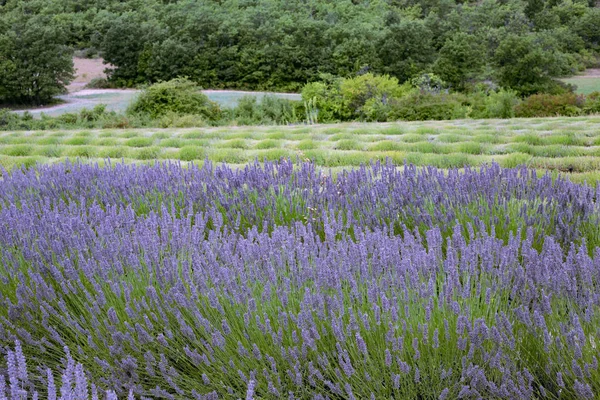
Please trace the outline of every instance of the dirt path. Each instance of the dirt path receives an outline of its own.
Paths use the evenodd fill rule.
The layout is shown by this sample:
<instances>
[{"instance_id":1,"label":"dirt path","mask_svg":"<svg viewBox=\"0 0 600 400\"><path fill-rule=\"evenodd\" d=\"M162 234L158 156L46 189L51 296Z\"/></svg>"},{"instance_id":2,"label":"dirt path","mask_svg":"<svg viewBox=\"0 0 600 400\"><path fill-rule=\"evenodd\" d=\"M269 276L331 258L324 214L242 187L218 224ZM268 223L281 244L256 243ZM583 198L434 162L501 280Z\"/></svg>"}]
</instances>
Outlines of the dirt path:
<instances>
[{"instance_id":1,"label":"dirt path","mask_svg":"<svg viewBox=\"0 0 600 400\"><path fill-rule=\"evenodd\" d=\"M581 75L577 75L574 77L581 78L600 78L600 68L595 68L591 69L586 69Z\"/></svg>"},{"instance_id":2,"label":"dirt path","mask_svg":"<svg viewBox=\"0 0 600 400\"><path fill-rule=\"evenodd\" d=\"M73 60L75 71L75 79L67 87L69 94L83 90L87 84L96 78L106 78L105 69L110 67L109 63L105 65L103 59L99 58L93 59L79 58L75 57Z\"/></svg>"},{"instance_id":3,"label":"dirt path","mask_svg":"<svg viewBox=\"0 0 600 400\"><path fill-rule=\"evenodd\" d=\"M85 87L93 78L106 78L104 70L111 67L110 63L105 65L101 58L94 59L74 58L75 78L71 84L67 86L68 94L57 96L63 103L58 105L15 111L19 114L28 111L36 117L43 113L50 116L56 116L66 113L77 113L84 108L90 109L99 104L105 104L108 111L124 112L130 103L139 92L138 90L128 89L86 89ZM293 100L300 100L300 94L232 91L226 90L207 90L203 91L211 100L218 102L223 107L234 107L240 98L246 95L261 97L267 94Z\"/></svg>"},{"instance_id":4,"label":"dirt path","mask_svg":"<svg viewBox=\"0 0 600 400\"><path fill-rule=\"evenodd\" d=\"M42 113L51 116L57 116L66 113L77 113L84 108L90 109L99 104L105 104L108 111L124 112L135 97L139 92L139 90L129 89L81 89L81 90L57 97L64 103L52 106L15 111L20 114L26 111L37 117ZM270 95L291 100L301 100L300 94L280 93L258 92L249 92L222 90L205 90L204 93L213 101L218 102L222 108L234 107L242 96L252 95L260 98L266 95Z\"/></svg>"}]
</instances>

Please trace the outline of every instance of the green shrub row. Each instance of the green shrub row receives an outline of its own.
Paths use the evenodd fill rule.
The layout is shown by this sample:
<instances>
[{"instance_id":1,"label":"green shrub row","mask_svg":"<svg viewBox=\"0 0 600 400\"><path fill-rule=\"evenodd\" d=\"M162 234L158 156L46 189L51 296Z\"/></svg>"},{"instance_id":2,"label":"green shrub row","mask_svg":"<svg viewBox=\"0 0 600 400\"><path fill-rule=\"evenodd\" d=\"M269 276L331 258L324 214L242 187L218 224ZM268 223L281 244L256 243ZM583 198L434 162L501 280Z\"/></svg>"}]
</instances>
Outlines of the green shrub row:
<instances>
[{"instance_id":1,"label":"green shrub row","mask_svg":"<svg viewBox=\"0 0 600 400\"><path fill-rule=\"evenodd\" d=\"M445 83L433 74L426 74L408 84L400 85L397 79L389 76L379 76L368 73L354 78L346 79L324 76L321 82L310 83L305 86L302 92L304 103L311 121L324 123L355 120L380 122L402 120L412 121L461 119L468 118L478 119L493 118L574 116L600 113L600 93L593 93L587 96L572 94L567 86L553 94L535 94L523 99L514 91L501 89L496 91L482 85L469 93L454 93L444 88Z\"/></svg>"},{"instance_id":2,"label":"green shrub row","mask_svg":"<svg viewBox=\"0 0 600 400\"><path fill-rule=\"evenodd\" d=\"M600 113L600 92L595 92L587 96L570 93L554 94L537 94L521 99L516 92L505 90L493 91L477 90L471 93L451 93L439 86L433 75L412 83L399 84L398 79L387 76L379 76L368 73L351 79L344 79L327 76L322 81L305 85L302 94L303 101L293 101L265 95L260 102L253 96L243 97L234 109L221 109L219 105L209 100L193 82L183 78L159 83L146 88L124 114L107 111L104 105L100 105L91 110L84 109L77 113L66 113L56 117L50 117L43 114L40 119L35 119L27 112L20 116L7 110L0 110L0 130L40 130L78 128L122 129L150 127L175 128L227 125L281 125L305 123L328 123L350 121L368 121L383 122L403 120L409 121L530 117L576 116Z\"/></svg>"}]
</instances>

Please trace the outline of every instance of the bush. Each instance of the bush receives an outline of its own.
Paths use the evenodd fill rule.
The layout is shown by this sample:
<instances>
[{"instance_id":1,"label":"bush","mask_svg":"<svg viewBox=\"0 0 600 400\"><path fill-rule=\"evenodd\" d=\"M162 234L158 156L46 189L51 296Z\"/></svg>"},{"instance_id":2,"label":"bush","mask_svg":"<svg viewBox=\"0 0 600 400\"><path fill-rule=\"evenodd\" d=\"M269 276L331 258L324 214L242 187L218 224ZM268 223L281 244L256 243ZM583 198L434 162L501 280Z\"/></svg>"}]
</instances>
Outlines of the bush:
<instances>
[{"instance_id":1,"label":"bush","mask_svg":"<svg viewBox=\"0 0 600 400\"><path fill-rule=\"evenodd\" d=\"M360 119L374 119L381 118L381 112L382 106L386 106L391 99L396 99L401 97L410 91L410 85L400 86L397 78L386 75L376 75L368 73L351 79L344 79L340 85L340 91L343 103L347 106L353 117Z\"/></svg>"},{"instance_id":2,"label":"bush","mask_svg":"<svg viewBox=\"0 0 600 400\"><path fill-rule=\"evenodd\" d=\"M157 119L171 113L179 115L199 115L210 121L215 121L219 119L221 114L221 110L217 104L209 100L208 97L200 92L201 88L194 83L185 78L177 78L170 81L157 83L145 89L131 105L127 111L130 114L138 114L147 115L153 119Z\"/></svg>"},{"instance_id":3,"label":"bush","mask_svg":"<svg viewBox=\"0 0 600 400\"><path fill-rule=\"evenodd\" d=\"M157 121L153 123L161 128L179 128L200 127L208 125L201 115L181 115L173 112L169 112L163 116Z\"/></svg>"},{"instance_id":4,"label":"bush","mask_svg":"<svg viewBox=\"0 0 600 400\"><path fill-rule=\"evenodd\" d=\"M448 85L442 78L435 74L431 73L424 73L414 78L410 81L413 86L418 89L430 93L440 93L443 91L448 91Z\"/></svg>"},{"instance_id":5,"label":"bush","mask_svg":"<svg viewBox=\"0 0 600 400\"><path fill-rule=\"evenodd\" d=\"M12 112L8 109L0 109L0 130L11 130L16 128L20 119L18 115Z\"/></svg>"},{"instance_id":6,"label":"bush","mask_svg":"<svg viewBox=\"0 0 600 400\"><path fill-rule=\"evenodd\" d=\"M466 118L468 109L464 104L467 100L463 95L451 94L435 94L419 91L411 94L395 101L391 102L389 116L388 120L404 120L411 121L434 120L448 120L453 119Z\"/></svg>"},{"instance_id":7,"label":"bush","mask_svg":"<svg viewBox=\"0 0 600 400\"><path fill-rule=\"evenodd\" d=\"M84 108L80 111L79 116L81 121L88 122L93 122L97 121L106 114L106 104L98 104L91 110Z\"/></svg>"},{"instance_id":8,"label":"bush","mask_svg":"<svg viewBox=\"0 0 600 400\"><path fill-rule=\"evenodd\" d=\"M523 102L515 107L515 117L541 117L564 116L575 116L581 114L584 103L584 96L578 96L571 93L559 95L543 94L538 94L527 97Z\"/></svg>"},{"instance_id":9,"label":"bush","mask_svg":"<svg viewBox=\"0 0 600 400\"><path fill-rule=\"evenodd\" d=\"M510 118L514 117L514 108L520 103L520 99L518 95L515 91L502 89L498 91L492 91L487 94L481 91L476 92L469 95L469 101L471 109L469 116L471 118Z\"/></svg>"},{"instance_id":10,"label":"bush","mask_svg":"<svg viewBox=\"0 0 600 400\"><path fill-rule=\"evenodd\" d=\"M304 86L301 92L305 107L310 104L315 106L316 122L324 123L351 120L351 113L348 107L344 103L341 93L340 86L343 78L334 77L330 75L321 75L322 81L309 83Z\"/></svg>"},{"instance_id":11,"label":"bush","mask_svg":"<svg viewBox=\"0 0 600 400\"><path fill-rule=\"evenodd\" d=\"M85 85L85 88L90 89L107 89L115 87L105 78L97 77L98 78L93 78L90 82Z\"/></svg>"},{"instance_id":12,"label":"bush","mask_svg":"<svg viewBox=\"0 0 600 400\"><path fill-rule=\"evenodd\" d=\"M232 116L239 125L258 125L287 124L299 122L297 111L297 101L293 101L276 97L271 95L266 95L259 102L256 96L248 95L243 97L238 101L238 105L232 110Z\"/></svg>"},{"instance_id":13,"label":"bush","mask_svg":"<svg viewBox=\"0 0 600 400\"><path fill-rule=\"evenodd\" d=\"M509 90L501 90L497 92L491 92L488 96L485 103L486 118L510 118L514 117L514 108L519 104L520 100L516 92Z\"/></svg>"},{"instance_id":14,"label":"bush","mask_svg":"<svg viewBox=\"0 0 600 400\"><path fill-rule=\"evenodd\" d=\"M316 109L317 121L323 123L356 120L386 121L389 110L389 104L392 99L397 99L409 93L411 89L410 84L400 85L398 79L385 75L377 75L368 73L349 79L338 78L328 75L322 75L323 82L315 82L305 85L302 91L302 97L305 103L313 105Z\"/></svg>"},{"instance_id":15,"label":"bush","mask_svg":"<svg viewBox=\"0 0 600 400\"><path fill-rule=\"evenodd\" d=\"M591 93L586 97L584 105L583 112L586 114L596 114L600 113L600 91L596 91Z\"/></svg>"}]
</instances>

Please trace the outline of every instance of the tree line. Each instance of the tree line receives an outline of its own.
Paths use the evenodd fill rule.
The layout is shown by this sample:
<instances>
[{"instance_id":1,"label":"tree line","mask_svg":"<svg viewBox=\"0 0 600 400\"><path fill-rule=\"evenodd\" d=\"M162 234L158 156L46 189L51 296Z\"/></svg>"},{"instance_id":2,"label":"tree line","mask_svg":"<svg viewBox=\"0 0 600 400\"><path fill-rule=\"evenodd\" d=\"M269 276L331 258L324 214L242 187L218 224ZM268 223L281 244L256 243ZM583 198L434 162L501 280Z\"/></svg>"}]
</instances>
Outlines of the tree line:
<instances>
[{"instance_id":1,"label":"tree line","mask_svg":"<svg viewBox=\"0 0 600 400\"><path fill-rule=\"evenodd\" d=\"M450 91L469 92L479 85L513 90L523 96L539 93L561 93L569 90L556 79L597 64L600 47L600 10L592 1L554 0L483 0L479 2L448 0L101 0L0 0L0 103L45 103L62 90L74 73L71 60L74 49L100 55L112 66L109 72L109 84L120 87L132 87L185 76L205 88L222 88L258 90L298 91L308 82L322 81L331 76L346 78L368 73L391 75L403 83L431 73L439 77Z\"/></svg>"}]
</instances>

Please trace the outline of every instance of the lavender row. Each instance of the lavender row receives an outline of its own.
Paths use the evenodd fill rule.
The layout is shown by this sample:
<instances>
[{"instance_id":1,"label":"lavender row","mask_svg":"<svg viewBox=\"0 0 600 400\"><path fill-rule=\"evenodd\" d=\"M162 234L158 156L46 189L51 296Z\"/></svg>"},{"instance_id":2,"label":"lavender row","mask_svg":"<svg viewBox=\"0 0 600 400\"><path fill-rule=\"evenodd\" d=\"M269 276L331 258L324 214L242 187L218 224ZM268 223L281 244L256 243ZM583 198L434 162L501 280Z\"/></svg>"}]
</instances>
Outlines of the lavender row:
<instances>
[{"instance_id":1,"label":"lavender row","mask_svg":"<svg viewBox=\"0 0 600 400\"><path fill-rule=\"evenodd\" d=\"M41 168L37 173L18 172L1 182L0 237L0 342L9 350L18 339L30 367L36 366L35 373L6 372L8 378L17 376L20 387L44 397L49 386L47 370L61 371L79 364L79 377L121 397L182 399L251 398L345 399L350 398L519 398L595 398L600 392L599 353L600 249L588 246L593 237L581 227L597 218L596 192L590 188L533 176L529 171L502 170L496 167L446 176L434 170L422 172L379 166L339 174L337 180L316 173L310 165L266 165L263 169L255 165L241 171L205 168L186 170L172 165L137 168L116 166L114 170L68 165ZM381 198L387 185L388 199L409 199L408 191L421 209L457 210L476 201L490 208L537 202L543 210L561 210L544 232L538 226L546 216L531 213L534 223L528 228L523 217L502 237L482 218L446 220L437 216L422 229L397 228L378 215L368 220L369 210L387 211L382 202L369 209L358 192L379 191ZM311 185L324 190L307 190L304 207L317 208L314 219L271 220L245 228L239 220L250 205L281 199ZM455 188L446 192L415 192L410 186ZM211 203L206 192L212 187L229 193ZM156 200L144 213L132 206L140 199ZM331 186L351 190L347 196L327 194ZM579 223L572 230L552 231L560 223ZM582 240L566 244L567 233ZM402 209L391 200L386 200L390 209ZM186 186L190 197L178 198Z\"/></svg>"},{"instance_id":2,"label":"lavender row","mask_svg":"<svg viewBox=\"0 0 600 400\"><path fill-rule=\"evenodd\" d=\"M136 216L146 215L149 211L175 213L180 216L202 212L210 216L209 224L221 226L241 233L253 228L270 230L279 225L291 226L296 221L309 222L323 238L326 219L336 219L342 222L341 230L350 233L358 226L374 229L388 229L398 235L406 229L423 231L438 225L448 234L456 222L484 227L505 240L520 227L533 226L536 247L540 249L545 235L552 235L564 245L586 239L590 248L600 245L597 202L600 197L600 185L595 188L575 184L560 178L553 181L550 176L537 177L536 172L523 169L503 169L494 163L479 170L445 171L432 168L418 169L412 166L401 168L391 164L377 164L335 174L326 173L307 163L296 165L288 161L278 163L252 164L243 169L233 170L225 166L216 167L208 162L201 167L183 167L177 164L146 166L127 166L119 163L110 168L76 164L66 164L10 173L0 185L0 208L16 206L30 213L43 213L48 208L62 212L81 213L80 207L88 208L96 205L104 209L111 207L131 208Z\"/></svg>"}]
</instances>

